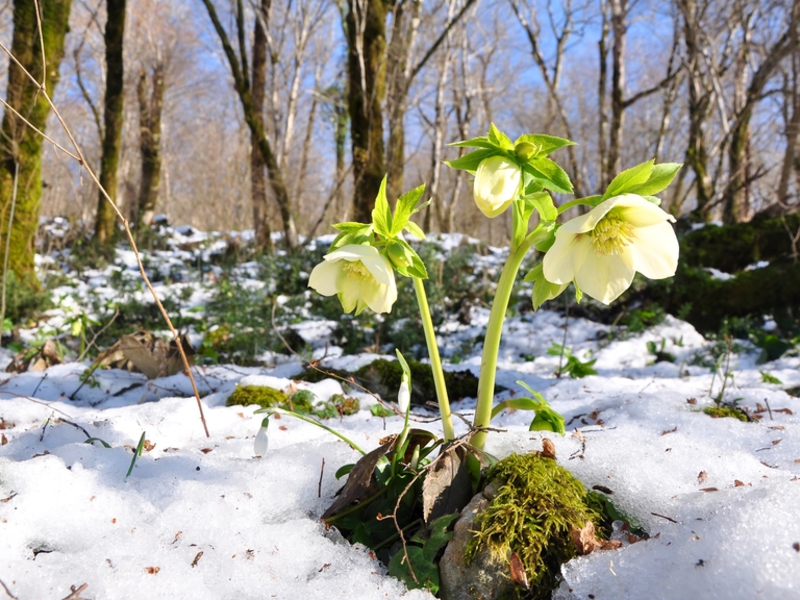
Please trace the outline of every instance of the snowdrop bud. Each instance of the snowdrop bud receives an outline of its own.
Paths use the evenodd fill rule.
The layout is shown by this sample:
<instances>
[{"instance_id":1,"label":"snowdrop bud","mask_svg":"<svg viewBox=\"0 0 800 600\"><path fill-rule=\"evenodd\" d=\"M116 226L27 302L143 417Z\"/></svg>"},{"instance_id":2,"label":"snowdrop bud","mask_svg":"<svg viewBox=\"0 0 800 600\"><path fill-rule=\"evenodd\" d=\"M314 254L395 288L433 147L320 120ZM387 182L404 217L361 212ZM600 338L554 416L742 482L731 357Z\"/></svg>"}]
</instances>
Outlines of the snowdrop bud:
<instances>
[{"instance_id":1,"label":"snowdrop bud","mask_svg":"<svg viewBox=\"0 0 800 600\"><path fill-rule=\"evenodd\" d=\"M398 404L401 412L405 414L408 411L410 403L410 392L408 382L404 376L398 392Z\"/></svg>"},{"instance_id":2,"label":"snowdrop bud","mask_svg":"<svg viewBox=\"0 0 800 600\"><path fill-rule=\"evenodd\" d=\"M262 456L266 455L268 448L268 433L269 417L262 419L261 427L256 436L254 444L254 451L255 455Z\"/></svg>"}]
</instances>

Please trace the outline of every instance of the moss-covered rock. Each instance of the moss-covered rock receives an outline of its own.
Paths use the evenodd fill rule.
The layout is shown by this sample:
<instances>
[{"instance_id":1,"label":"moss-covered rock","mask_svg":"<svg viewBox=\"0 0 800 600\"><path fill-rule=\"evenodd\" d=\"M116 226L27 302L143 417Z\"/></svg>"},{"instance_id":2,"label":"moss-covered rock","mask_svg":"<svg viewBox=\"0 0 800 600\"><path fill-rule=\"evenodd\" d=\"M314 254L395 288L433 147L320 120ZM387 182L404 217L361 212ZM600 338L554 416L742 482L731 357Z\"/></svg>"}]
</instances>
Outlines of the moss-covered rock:
<instances>
[{"instance_id":1,"label":"moss-covered rock","mask_svg":"<svg viewBox=\"0 0 800 600\"><path fill-rule=\"evenodd\" d=\"M289 397L285 392L266 386L237 386L226 402L226 406L240 405L244 406L253 405L257 405L264 408L277 406L283 408L288 406Z\"/></svg>"}]
</instances>

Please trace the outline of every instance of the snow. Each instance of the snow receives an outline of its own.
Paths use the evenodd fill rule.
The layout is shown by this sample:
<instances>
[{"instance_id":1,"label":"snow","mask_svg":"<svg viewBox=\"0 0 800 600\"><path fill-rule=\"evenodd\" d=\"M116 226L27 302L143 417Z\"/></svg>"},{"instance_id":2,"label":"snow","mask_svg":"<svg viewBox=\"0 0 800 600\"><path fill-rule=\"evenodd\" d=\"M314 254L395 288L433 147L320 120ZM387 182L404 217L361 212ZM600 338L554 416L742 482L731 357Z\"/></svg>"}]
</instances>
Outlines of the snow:
<instances>
[{"instance_id":1,"label":"snow","mask_svg":"<svg viewBox=\"0 0 800 600\"><path fill-rule=\"evenodd\" d=\"M310 389L321 401L343 390L332 378L316 384L292 382L303 367L299 360L273 357L264 367L212 366L194 368L211 437L206 439L188 378L183 373L148 382L143 375L119 370L97 371L97 387L84 386L76 401L69 400L89 363L69 363L44 370L0 377L0 580L21 600L65 597L72 586L87 583L86 598L297 599L429 599L427 592L406 590L366 548L347 544L332 527L328 532L318 519L341 484L333 476L339 467L359 458L345 443L318 428L287 416L271 418L268 454L254 457L253 441L262 421L252 407L224 406L237 384ZM554 598L785 599L800 597L800 401L784 390L800 385L800 357L792 356L757 365L758 350L745 345L732 359L724 398L762 416L757 422L710 418L701 412L721 390L721 377L698 360L712 346L692 326L671 317L641 333L607 339L608 326L570 317L566 344L580 360L596 359L597 374L580 379L553 376L560 359L545 353L551 344L564 342L564 315L543 310L507 319L498 370L499 402L522 390L514 382L521 379L543 394L567 421L567 436L546 435L555 441L558 459L589 487L600 485L611 490L614 504L643 524L651 539L572 560L562 568L565 580ZM362 402L358 414L327 422L366 449L378 446L380 438L401 428L401 418L371 416L372 396L351 390ZM493 424L504 431L490 434L487 450L497 456L540 449L543 434L528 432L529 413L503 413ZM326 368L355 369L382 355L342 356L339 348L323 348L334 321L306 321L296 327ZM478 334L487 317L476 307L470 326L447 322L442 340L446 357ZM480 369L480 345L447 369ZM143 431L150 445L126 479L133 451ZM663 347L676 361L654 363L647 342ZM476 400L454 402L453 410L470 419ZM105 273L91 273L91 282L71 294L102 285ZM111 445L86 444L86 435L68 420ZM418 426L439 430L423 411ZM760 370L780 379L781 385L764 383ZM76 308L63 302L59 319ZM467 430L462 420L456 419L457 435ZM462 239L452 235L444 244L456 246ZM2 350L0 363L11 359L10 352ZM131 271L130 255L120 257ZM163 256L164 265L181 259Z\"/></svg>"}]
</instances>

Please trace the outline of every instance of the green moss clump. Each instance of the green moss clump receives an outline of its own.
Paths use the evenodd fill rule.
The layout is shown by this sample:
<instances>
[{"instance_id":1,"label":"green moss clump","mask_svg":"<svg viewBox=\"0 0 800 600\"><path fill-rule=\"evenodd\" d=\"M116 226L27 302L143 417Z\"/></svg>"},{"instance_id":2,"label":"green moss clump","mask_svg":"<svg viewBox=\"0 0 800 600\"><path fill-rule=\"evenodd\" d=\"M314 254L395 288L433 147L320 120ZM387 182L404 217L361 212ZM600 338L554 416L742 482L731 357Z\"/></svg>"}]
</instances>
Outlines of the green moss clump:
<instances>
[{"instance_id":1,"label":"green moss clump","mask_svg":"<svg viewBox=\"0 0 800 600\"><path fill-rule=\"evenodd\" d=\"M742 410L735 407L725 406L710 406L703 409L703 412L713 418L734 418L744 422L748 422L748 417Z\"/></svg>"},{"instance_id":2,"label":"green moss clump","mask_svg":"<svg viewBox=\"0 0 800 600\"><path fill-rule=\"evenodd\" d=\"M263 408L277 406L284 408L288 406L289 402L289 397L285 392L266 386L237 386L226 402L226 406L240 405L244 406L253 405L257 405Z\"/></svg>"},{"instance_id":3,"label":"green moss clump","mask_svg":"<svg viewBox=\"0 0 800 600\"><path fill-rule=\"evenodd\" d=\"M504 559L512 552L516 552L524 565L531 588L530 598L539 599L549 598L558 584L561 565L577 555L571 532L572 527L582 529L587 521L599 522L599 515L588 506L586 500L587 493L581 482L554 460L535 454L518 455L514 454L502 460L489 471L486 481L493 481L499 491L485 511L479 514L474 523L474 536L467 545L465 557L469 562L486 546L492 554Z\"/></svg>"}]
</instances>

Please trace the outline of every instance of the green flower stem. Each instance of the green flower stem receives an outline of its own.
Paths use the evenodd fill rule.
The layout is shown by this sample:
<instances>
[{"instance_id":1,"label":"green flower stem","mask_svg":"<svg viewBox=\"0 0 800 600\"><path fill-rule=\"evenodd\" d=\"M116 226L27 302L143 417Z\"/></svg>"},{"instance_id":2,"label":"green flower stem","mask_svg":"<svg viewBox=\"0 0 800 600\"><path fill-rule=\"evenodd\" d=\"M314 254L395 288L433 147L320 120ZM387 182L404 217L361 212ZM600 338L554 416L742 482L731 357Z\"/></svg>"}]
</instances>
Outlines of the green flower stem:
<instances>
[{"instance_id":1,"label":"green flower stem","mask_svg":"<svg viewBox=\"0 0 800 600\"><path fill-rule=\"evenodd\" d=\"M265 412L269 414L279 413L285 415L291 416L321 428L344 441L354 449L364 455L367 453L354 442L339 432L312 418L295 412L275 407L270 407L257 410L254 414L256 414Z\"/></svg>"},{"instance_id":2,"label":"green flower stem","mask_svg":"<svg viewBox=\"0 0 800 600\"><path fill-rule=\"evenodd\" d=\"M505 316L515 280L523 260L539 235L535 231L524 238L522 242L515 250L511 252L504 266L492 306L484 342L480 374L479 378L477 406L473 423L474 428L484 428L489 426L492 416L498 354ZM485 444L486 432L478 432L473 436L471 444L482 451Z\"/></svg>"},{"instance_id":3,"label":"green flower stem","mask_svg":"<svg viewBox=\"0 0 800 600\"><path fill-rule=\"evenodd\" d=\"M583 205L585 206L594 207L594 205L585 198L579 198L568 202L560 206L557 211L559 215L571 208L575 206L579 206Z\"/></svg>"},{"instance_id":4,"label":"green flower stem","mask_svg":"<svg viewBox=\"0 0 800 600\"><path fill-rule=\"evenodd\" d=\"M419 277L412 277L423 325L439 407L442 420L444 438L445 442L455 440L454 429L446 386L434 328L423 282Z\"/></svg>"}]
</instances>

